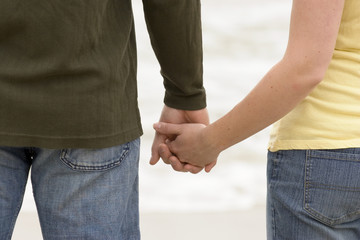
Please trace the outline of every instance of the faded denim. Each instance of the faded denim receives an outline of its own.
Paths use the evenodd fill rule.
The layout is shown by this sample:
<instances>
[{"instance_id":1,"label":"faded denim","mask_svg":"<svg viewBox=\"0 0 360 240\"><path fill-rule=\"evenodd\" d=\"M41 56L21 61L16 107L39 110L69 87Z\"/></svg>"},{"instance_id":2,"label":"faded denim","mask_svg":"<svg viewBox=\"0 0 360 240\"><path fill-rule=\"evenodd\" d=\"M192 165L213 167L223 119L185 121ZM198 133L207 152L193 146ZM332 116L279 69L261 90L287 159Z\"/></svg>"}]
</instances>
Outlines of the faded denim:
<instances>
[{"instance_id":1,"label":"faded denim","mask_svg":"<svg viewBox=\"0 0 360 240\"><path fill-rule=\"evenodd\" d=\"M138 168L140 139L118 146L101 149L63 149L55 150L51 149L33 148L0 147L0 240L10 240L15 222L22 203L25 188L30 168L34 195L43 234L44 240L83 240L118 240L140 240L138 200Z\"/></svg>"},{"instance_id":2,"label":"faded denim","mask_svg":"<svg viewBox=\"0 0 360 240\"><path fill-rule=\"evenodd\" d=\"M288 150L268 153L268 161L267 176L268 184L267 207L267 236L269 240L319 240L360 240L360 148L350 149L326 150Z\"/></svg>"}]
</instances>

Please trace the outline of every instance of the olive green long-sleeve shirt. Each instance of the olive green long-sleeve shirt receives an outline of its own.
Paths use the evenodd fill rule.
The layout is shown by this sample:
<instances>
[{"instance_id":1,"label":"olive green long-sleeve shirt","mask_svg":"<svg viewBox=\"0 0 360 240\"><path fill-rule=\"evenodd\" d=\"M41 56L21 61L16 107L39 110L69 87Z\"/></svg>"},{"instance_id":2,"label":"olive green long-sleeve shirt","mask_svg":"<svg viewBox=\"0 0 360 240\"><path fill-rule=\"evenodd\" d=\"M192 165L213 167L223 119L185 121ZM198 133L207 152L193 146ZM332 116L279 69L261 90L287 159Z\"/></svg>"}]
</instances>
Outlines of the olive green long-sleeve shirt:
<instances>
[{"instance_id":1,"label":"olive green long-sleeve shirt","mask_svg":"<svg viewBox=\"0 0 360 240\"><path fill-rule=\"evenodd\" d=\"M126 142L139 137L142 133L137 101L136 67L137 63L133 16L131 0L0 0L0 145L54 148L93 148L108 147ZM174 108L190 110L205 108L205 94L202 81L202 52L200 10L200 0L143 0L145 16L153 48L160 63L165 89L165 104Z\"/></svg>"}]
</instances>

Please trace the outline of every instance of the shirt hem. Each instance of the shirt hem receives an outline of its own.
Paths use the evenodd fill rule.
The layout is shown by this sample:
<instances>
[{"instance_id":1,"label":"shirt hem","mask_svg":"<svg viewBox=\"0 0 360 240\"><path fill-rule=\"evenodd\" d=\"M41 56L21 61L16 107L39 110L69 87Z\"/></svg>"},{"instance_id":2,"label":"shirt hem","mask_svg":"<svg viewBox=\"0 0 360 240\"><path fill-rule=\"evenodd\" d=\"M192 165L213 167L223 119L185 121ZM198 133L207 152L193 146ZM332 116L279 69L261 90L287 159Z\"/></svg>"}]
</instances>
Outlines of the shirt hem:
<instances>
[{"instance_id":1,"label":"shirt hem","mask_svg":"<svg viewBox=\"0 0 360 240\"><path fill-rule=\"evenodd\" d=\"M275 152L281 150L296 150L317 149L321 150L328 149L334 149L355 148L359 148L360 146L360 139L354 139L350 140L326 140L328 141L320 140L305 140L301 141L295 140L283 140L274 142L274 143L270 142L268 148L269 152Z\"/></svg>"},{"instance_id":2,"label":"shirt hem","mask_svg":"<svg viewBox=\"0 0 360 240\"><path fill-rule=\"evenodd\" d=\"M54 149L73 148L105 148L123 144L139 138L143 133L142 128L137 128L128 131L108 136L81 137L53 137L25 135L17 134L19 135L12 134L8 134L0 133L0 146L17 147L34 147Z\"/></svg>"}]
</instances>

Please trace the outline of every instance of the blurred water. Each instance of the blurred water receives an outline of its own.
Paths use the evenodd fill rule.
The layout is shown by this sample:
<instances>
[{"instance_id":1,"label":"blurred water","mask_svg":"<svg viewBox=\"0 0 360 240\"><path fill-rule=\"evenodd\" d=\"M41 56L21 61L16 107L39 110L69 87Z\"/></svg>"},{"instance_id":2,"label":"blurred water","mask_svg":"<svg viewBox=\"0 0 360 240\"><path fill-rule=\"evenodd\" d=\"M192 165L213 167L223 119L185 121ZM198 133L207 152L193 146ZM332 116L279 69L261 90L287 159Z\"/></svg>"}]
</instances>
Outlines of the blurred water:
<instances>
[{"instance_id":1,"label":"blurred water","mask_svg":"<svg viewBox=\"0 0 360 240\"><path fill-rule=\"evenodd\" d=\"M264 130L251 138L227 150L221 154L218 164L210 174L203 173L195 175L174 172L167 166L161 163L153 167L148 164L153 135L152 124L158 120L163 104L162 100L164 91L161 78L159 72L160 68L152 51L146 29L142 11L142 5L140 0L133 0L138 45L139 63L138 79L139 83L139 103L144 131L142 143L140 170L140 203L141 211L151 212L162 211L221 211L246 209L265 203L266 185L266 150L269 129ZM204 55L204 76L208 99L208 108L212 122L228 111L247 94L270 68L281 58L287 43L291 1L283 0L254 0L250 1L240 0L202 0ZM30 189L27 188L23 207L24 211L35 211Z\"/></svg>"}]
</instances>

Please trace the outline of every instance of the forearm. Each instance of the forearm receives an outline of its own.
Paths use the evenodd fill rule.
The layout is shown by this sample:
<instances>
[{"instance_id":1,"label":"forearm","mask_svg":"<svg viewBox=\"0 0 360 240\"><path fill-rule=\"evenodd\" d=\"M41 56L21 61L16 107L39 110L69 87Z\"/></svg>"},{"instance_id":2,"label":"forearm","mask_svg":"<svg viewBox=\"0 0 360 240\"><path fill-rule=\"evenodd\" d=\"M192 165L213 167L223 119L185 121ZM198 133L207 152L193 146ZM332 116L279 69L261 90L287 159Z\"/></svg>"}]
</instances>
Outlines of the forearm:
<instances>
[{"instance_id":1,"label":"forearm","mask_svg":"<svg viewBox=\"0 0 360 240\"><path fill-rule=\"evenodd\" d=\"M245 99L238 104L235 108L204 131L205 139L219 151L245 139L261 130L283 117L289 112L302 100L308 95L311 91L322 79L331 60L341 19L344 0L337 0L331 1L321 0L317 1L305 0L294 0L292 9L290 29L288 46L283 59L269 71L256 87L249 94Z\"/></svg>"},{"instance_id":2,"label":"forearm","mask_svg":"<svg viewBox=\"0 0 360 240\"><path fill-rule=\"evenodd\" d=\"M305 98L320 81L321 77L312 77L312 75L303 75L296 70L289 62L283 60L272 68L249 94L227 114L223 117L209 126L204 132L206 140L219 152L249 137L277 121L291 111L299 102Z\"/></svg>"},{"instance_id":3,"label":"forearm","mask_svg":"<svg viewBox=\"0 0 360 240\"><path fill-rule=\"evenodd\" d=\"M283 117L288 113L311 92L314 87L321 82L331 60L341 19L344 0L335 0L331 1L323 0L293 0L289 38L287 49L282 60L270 70L253 90L236 106L230 112L220 119L207 127L197 124L176 125L163 123L155 124L154 128L163 134L173 134L177 135L176 139L167 143L169 148L182 163L189 163L187 167L191 168L190 164L201 167L216 161L218 154L223 150L245 139L261 130Z\"/></svg>"}]
</instances>

